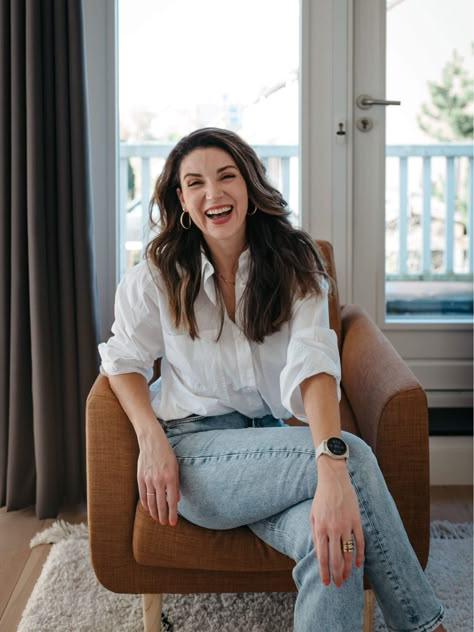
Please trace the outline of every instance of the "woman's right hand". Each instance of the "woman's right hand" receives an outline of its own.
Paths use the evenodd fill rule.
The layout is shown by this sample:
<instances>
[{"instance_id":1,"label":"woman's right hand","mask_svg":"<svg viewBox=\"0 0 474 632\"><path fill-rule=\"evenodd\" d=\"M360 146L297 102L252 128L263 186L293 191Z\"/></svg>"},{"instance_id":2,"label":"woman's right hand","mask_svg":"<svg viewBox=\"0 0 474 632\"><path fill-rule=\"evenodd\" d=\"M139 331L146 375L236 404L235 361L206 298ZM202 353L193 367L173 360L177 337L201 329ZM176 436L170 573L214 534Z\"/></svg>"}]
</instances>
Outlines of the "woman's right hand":
<instances>
[{"instance_id":1,"label":"woman's right hand","mask_svg":"<svg viewBox=\"0 0 474 632\"><path fill-rule=\"evenodd\" d=\"M140 451L138 460L137 471L138 484L141 503L145 510L149 512L152 518L159 521L163 525L168 524L172 526L176 525L178 516L177 511L177 506L179 498L179 468L175 454L161 427L156 422L154 428L148 430L146 434L140 437L139 442Z\"/></svg>"},{"instance_id":2,"label":"woman's right hand","mask_svg":"<svg viewBox=\"0 0 474 632\"><path fill-rule=\"evenodd\" d=\"M137 468L137 478L141 503L145 510L149 512L153 519L158 520L164 525L169 524L173 526L177 523L177 506L179 498L179 475L177 459L162 427L158 422L151 405L147 381L143 375L136 373L127 373L109 376L109 382L112 389L132 424L136 433L140 450Z\"/></svg>"}]
</instances>

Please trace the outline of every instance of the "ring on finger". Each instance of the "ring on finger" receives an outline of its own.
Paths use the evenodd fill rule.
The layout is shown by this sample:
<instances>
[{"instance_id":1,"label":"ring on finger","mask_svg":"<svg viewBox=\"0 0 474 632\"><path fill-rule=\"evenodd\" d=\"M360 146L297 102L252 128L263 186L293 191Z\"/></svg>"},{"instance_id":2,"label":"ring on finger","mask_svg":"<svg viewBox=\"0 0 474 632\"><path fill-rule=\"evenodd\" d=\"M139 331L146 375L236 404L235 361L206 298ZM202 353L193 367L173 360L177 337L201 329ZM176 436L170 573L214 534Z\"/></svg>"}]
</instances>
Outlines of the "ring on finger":
<instances>
[{"instance_id":1,"label":"ring on finger","mask_svg":"<svg viewBox=\"0 0 474 632\"><path fill-rule=\"evenodd\" d=\"M154 496L156 495L155 492L148 492L147 490L146 495L149 496Z\"/></svg>"},{"instance_id":2,"label":"ring on finger","mask_svg":"<svg viewBox=\"0 0 474 632\"><path fill-rule=\"evenodd\" d=\"M352 539L351 540L343 541L342 542L342 551L345 553L352 553L354 550L354 543Z\"/></svg>"}]
</instances>

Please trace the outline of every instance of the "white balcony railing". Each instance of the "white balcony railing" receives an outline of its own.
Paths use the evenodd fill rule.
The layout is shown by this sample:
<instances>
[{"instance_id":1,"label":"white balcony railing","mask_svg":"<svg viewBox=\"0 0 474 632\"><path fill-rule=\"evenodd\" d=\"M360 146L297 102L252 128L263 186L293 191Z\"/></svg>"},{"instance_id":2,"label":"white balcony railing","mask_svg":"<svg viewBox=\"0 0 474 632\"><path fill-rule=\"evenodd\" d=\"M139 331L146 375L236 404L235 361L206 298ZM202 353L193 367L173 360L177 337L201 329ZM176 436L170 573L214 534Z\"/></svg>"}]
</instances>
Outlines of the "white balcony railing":
<instances>
[{"instance_id":1,"label":"white balcony railing","mask_svg":"<svg viewBox=\"0 0 474 632\"><path fill-rule=\"evenodd\" d=\"M436 144L432 145L394 145L386 147L387 165L386 209L386 256L387 280L426 280L467 281L472 279L473 269L473 195L474 179L473 160L474 150L471 144Z\"/></svg>"},{"instance_id":2,"label":"white balcony railing","mask_svg":"<svg viewBox=\"0 0 474 632\"><path fill-rule=\"evenodd\" d=\"M399 145L387 146L386 255L387 281L471 281L473 273L473 211L474 203L473 146L466 144L435 144L431 145ZM165 159L173 145L150 142L120 144L120 265L122 273L141 257L142 251L150 236L148 228L148 202L151 196L152 181L161 170ZM298 147L294 145L259 145L254 148L266 166L270 178L289 203L297 222L299 217L298 200ZM130 196L129 174L130 165L133 170L136 194Z\"/></svg>"}]
</instances>

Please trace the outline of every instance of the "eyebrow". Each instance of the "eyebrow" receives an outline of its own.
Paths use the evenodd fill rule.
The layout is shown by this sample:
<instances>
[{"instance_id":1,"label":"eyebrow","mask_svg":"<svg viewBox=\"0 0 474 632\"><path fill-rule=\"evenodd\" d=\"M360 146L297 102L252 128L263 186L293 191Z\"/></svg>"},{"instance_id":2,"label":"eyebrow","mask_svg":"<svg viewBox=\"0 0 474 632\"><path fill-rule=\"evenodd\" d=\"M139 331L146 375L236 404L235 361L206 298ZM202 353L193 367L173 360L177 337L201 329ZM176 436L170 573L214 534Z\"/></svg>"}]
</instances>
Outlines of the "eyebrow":
<instances>
[{"instance_id":1,"label":"eyebrow","mask_svg":"<svg viewBox=\"0 0 474 632\"><path fill-rule=\"evenodd\" d=\"M216 170L218 174L230 168L238 170L237 166L235 165L226 165ZM190 172L183 175L183 179L187 178L188 177L201 177L201 173L192 173Z\"/></svg>"}]
</instances>

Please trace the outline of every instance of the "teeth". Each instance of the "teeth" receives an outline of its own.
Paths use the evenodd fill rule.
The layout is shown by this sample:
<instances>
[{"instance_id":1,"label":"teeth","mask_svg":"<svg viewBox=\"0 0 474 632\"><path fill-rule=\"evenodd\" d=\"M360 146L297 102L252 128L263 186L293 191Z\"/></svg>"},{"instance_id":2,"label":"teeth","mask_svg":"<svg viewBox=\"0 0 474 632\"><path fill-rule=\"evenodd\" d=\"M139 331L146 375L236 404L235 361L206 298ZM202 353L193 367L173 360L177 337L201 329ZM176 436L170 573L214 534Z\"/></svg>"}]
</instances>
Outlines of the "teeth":
<instances>
[{"instance_id":1,"label":"teeth","mask_svg":"<svg viewBox=\"0 0 474 632\"><path fill-rule=\"evenodd\" d=\"M217 209L213 209L205 212L206 215L209 216L219 215L220 214L231 211L233 207L229 206L228 207L224 207Z\"/></svg>"}]
</instances>

